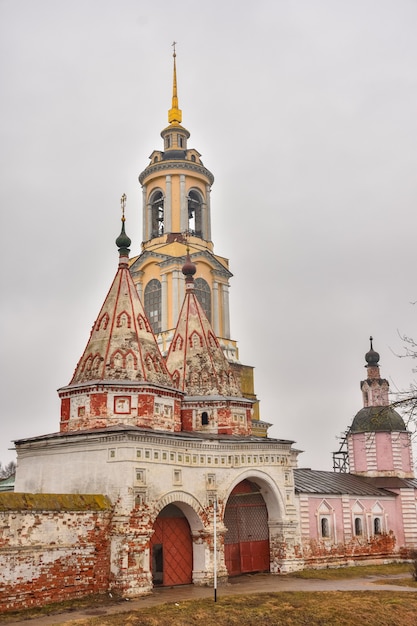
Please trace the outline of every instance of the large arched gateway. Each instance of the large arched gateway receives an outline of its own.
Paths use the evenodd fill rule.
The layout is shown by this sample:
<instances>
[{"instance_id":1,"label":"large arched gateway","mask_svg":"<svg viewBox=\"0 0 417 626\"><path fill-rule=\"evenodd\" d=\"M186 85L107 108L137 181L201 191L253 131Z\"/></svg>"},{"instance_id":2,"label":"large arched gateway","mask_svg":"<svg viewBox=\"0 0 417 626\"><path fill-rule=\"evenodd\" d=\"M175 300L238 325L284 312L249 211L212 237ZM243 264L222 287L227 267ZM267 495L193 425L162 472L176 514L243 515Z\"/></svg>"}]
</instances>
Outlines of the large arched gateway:
<instances>
[{"instance_id":1,"label":"large arched gateway","mask_svg":"<svg viewBox=\"0 0 417 626\"><path fill-rule=\"evenodd\" d=\"M162 509L155 521L153 529L154 533L151 540L151 563L153 584L167 586L190 584L192 580L193 560L193 547L190 526L183 512L173 504L169 504Z\"/></svg>"},{"instance_id":2,"label":"large arched gateway","mask_svg":"<svg viewBox=\"0 0 417 626\"><path fill-rule=\"evenodd\" d=\"M269 533L268 522L268 510L258 485L250 480L243 480L232 491L226 505L224 519L224 523L227 529L225 536L225 563L229 575L237 575L257 571L269 571L270 565Z\"/></svg>"}]
</instances>

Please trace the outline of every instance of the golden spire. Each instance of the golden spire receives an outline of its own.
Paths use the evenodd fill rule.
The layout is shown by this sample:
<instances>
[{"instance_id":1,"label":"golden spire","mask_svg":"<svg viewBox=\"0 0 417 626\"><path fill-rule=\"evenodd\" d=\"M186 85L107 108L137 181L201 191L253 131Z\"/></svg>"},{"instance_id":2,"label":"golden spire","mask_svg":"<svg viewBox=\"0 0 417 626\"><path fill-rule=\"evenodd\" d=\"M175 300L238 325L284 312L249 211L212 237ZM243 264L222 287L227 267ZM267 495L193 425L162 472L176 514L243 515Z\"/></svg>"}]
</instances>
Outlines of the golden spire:
<instances>
[{"instance_id":1,"label":"golden spire","mask_svg":"<svg viewBox=\"0 0 417 626\"><path fill-rule=\"evenodd\" d=\"M175 47L177 42L174 41L172 45L173 47L173 87L172 104L172 108L168 112L168 120L170 124L180 124L182 120L182 112L178 106L177 86L176 67L176 54Z\"/></svg>"}]
</instances>

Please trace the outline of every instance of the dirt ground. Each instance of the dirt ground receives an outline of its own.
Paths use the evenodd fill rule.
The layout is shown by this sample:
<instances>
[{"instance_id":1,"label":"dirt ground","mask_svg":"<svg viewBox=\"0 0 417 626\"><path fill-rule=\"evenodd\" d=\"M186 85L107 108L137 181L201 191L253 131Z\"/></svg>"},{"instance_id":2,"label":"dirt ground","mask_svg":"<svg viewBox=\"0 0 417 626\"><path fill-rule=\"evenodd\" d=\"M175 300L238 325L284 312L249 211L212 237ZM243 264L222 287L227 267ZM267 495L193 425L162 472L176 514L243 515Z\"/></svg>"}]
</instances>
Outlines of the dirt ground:
<instances>
[{"instance_id":1,"label":"dirt ground","mask_svg":"<svg viewBox=\"0 0 417 626\"><path fill-rule=\"evenodd\" d=\"M389 577L390 584L383 584L385 576L369 576L351 579L329 580L293 578L282 576L276 576L269 574L242 575L231 579L227 585L221 586L217 589L217 599L226 596L241 594L263 593L267 592L271 593L293 591L315 592L320 591L395 591L407 593L417 593L417 588L401 586L393 584L393 578L404 578L404 574ZM132 600L110 603L106 602L101 606L90 607L62 612L22 621L17 621L13 619L6 621L1 620L1 624L12 624L16 626L53 626L66 623L67 624L89 617L104 615L118 614L167 603L178 603L188 600L204 598L214 598L214 592L212 588L188 585L179 587L165 588L156 588L150 595Z\"/></svg>"}]
</instances>

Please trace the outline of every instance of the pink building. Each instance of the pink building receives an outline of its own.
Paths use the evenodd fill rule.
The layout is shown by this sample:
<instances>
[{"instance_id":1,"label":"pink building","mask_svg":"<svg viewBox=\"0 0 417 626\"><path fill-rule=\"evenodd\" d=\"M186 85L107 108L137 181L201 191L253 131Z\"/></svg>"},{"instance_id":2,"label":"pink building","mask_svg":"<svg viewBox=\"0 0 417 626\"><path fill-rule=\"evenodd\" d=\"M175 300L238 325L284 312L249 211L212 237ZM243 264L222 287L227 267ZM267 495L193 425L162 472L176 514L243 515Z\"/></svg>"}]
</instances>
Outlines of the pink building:
<instances>
[{"instance_id":1,"label":"pink building","mask_svg":"<svg viewBox=\"0 0 417 626\"><path fill-rule=\"evenodd\" d=\"M303 552L306 563L316 564L343 563L357 559L389 557L407 554L417 546L417 481L414 477L412 456L411 437L401 416L390 406L388 380L380 378L379 355L372 347L372 337L370 349L365 356L367 372L367 379L361 382L364 406L356 415L347 434L347 453L345 462L339 465L344 469L350 468L350 472L326 472L303 469L295 469L295 488L298 499Z\"/></svg>"}]
</instances>

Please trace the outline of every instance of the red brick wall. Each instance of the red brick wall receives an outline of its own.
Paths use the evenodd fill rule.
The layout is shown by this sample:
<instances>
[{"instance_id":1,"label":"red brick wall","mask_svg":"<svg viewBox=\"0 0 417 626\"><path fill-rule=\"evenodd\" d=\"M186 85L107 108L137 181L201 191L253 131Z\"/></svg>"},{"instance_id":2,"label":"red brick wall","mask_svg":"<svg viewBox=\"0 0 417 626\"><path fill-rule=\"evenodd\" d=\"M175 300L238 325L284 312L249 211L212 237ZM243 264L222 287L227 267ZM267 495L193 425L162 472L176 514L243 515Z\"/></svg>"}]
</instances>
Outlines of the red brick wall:
<instances>
[{"instance_id":1,"label":"red brick wall","mask_svg":"<svg viewBox=\"0 0 417 626\"><path fill-rule=\"evenodd\" d=\"M110 510L93 511L43 510L39 511L19 510L0 510L0 612L38 606L95 593L107 592L109 582L109 536Z\"/></svg>"},{"instance_id":2,"label":"red brick wall","mask_svg":"<svg viewBox=\"0 0 417 626\"><path fill-rule=\"evenodd\" d=\"M92 416L96 416L103 417L107 415L107 393L91 393L90 398L90 411Z\"/></svg>"},{"instance_id":3,"label":"red brick wall","mask_svg":"<svg viewBox=\"0 0 417 626\"><path fill-rule=\"evenodd\" d=\"M61 421L68 421L70 417L70 398L62 398L61 401Z\"/></svg>"},{"instance_id":4,"label":"red brick wall","mask_svg":"<svg viewBox=\"0 0 417 626\"><path fill-rule=\"evenodd\" d=\"M191 409L183 409L181 412L182 425L182 429L185 431L190 431L190 433L193 429L193 410Z\"/></svg>"}]
</instances>

